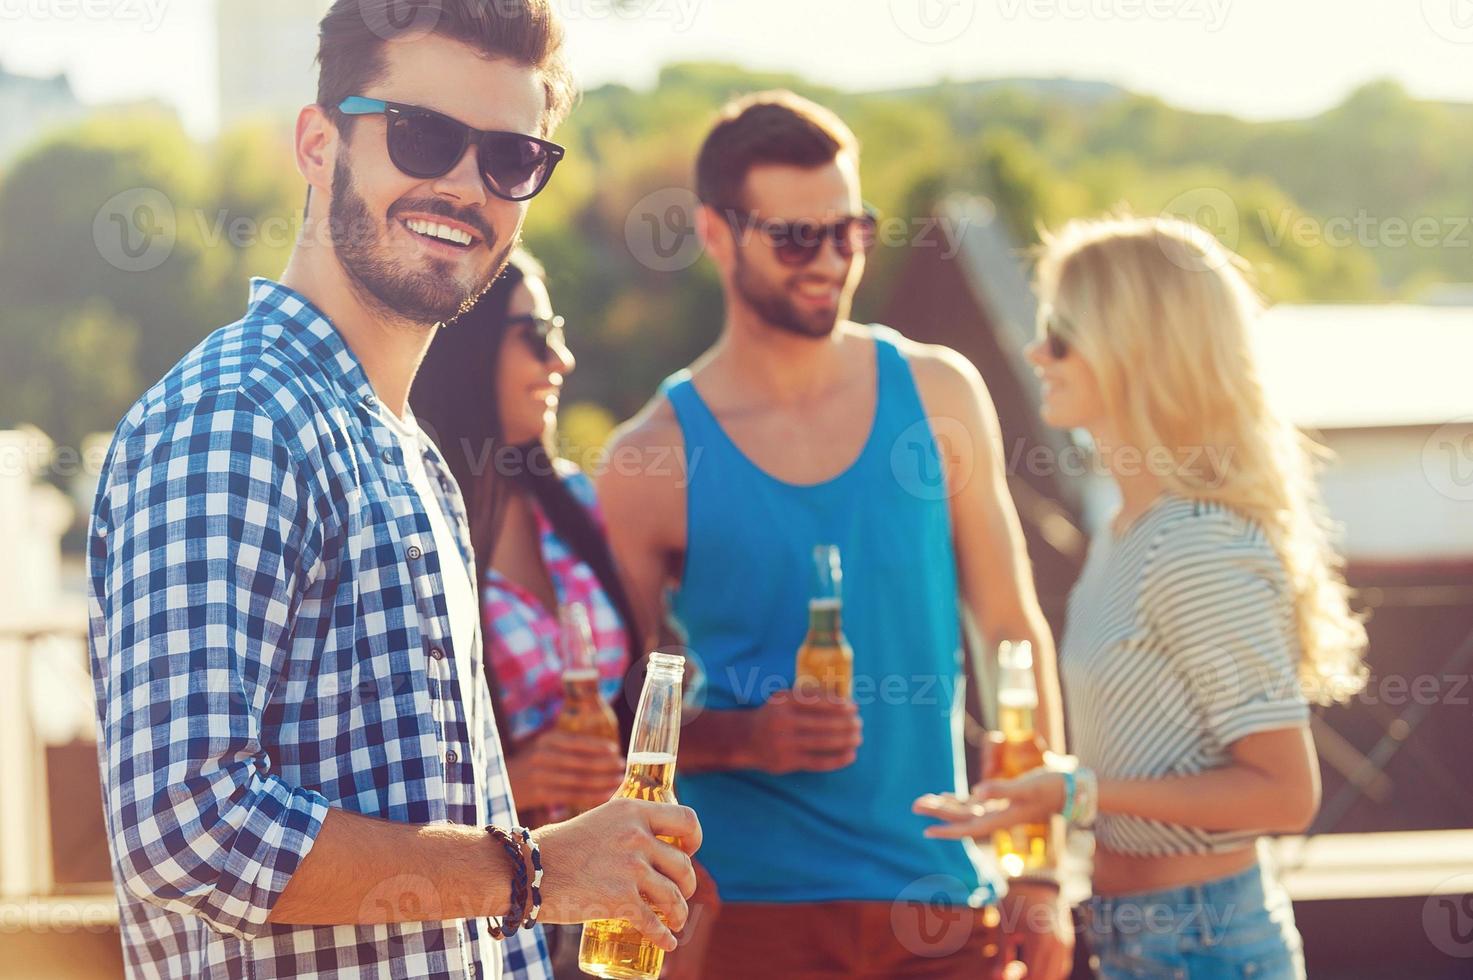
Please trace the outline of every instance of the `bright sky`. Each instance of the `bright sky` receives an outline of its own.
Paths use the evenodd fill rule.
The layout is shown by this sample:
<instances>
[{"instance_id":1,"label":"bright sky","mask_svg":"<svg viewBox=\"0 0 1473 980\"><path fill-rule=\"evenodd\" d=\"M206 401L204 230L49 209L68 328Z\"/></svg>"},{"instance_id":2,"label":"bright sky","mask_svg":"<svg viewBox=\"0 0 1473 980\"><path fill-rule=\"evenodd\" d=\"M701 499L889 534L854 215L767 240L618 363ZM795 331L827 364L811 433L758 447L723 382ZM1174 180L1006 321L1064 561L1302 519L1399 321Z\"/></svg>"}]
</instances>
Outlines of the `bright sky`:
<instances>
[{"instance_id":1,"label":"bright sky","mask_svg":"<svg viewBox=\"0 0 1473 980\"><path fill-rule=\"evenodd\" d=\"M755 67L796 70L815 80L854 90L919 84L945 77L1058 76L1113 81L1184 106L1263 118L1302 116L1322 110L1371 77L1393 77L1420 96L1473 102L1473 0L632 0L635 14L614 14L610 0L553 0L568 20L573 62L585 86L614 81L646 86L660 65L674 60L719 59ZM0 0L0 63L12 71L35 75L67 70L85 102L157 97L178 107L192 131L207 134L216 125L214 0Z\"/></svg>"}]
</instances>

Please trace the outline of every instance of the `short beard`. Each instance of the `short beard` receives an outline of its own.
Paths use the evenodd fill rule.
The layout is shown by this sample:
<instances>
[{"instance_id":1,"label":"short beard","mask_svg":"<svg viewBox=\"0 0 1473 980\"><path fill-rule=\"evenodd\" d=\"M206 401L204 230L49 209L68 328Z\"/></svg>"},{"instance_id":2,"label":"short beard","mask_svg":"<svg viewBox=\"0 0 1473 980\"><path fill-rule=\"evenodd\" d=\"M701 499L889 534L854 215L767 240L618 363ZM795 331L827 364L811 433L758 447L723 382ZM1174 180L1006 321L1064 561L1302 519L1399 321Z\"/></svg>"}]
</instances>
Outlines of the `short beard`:
<instances>
[{"instance_id":1,"label":"short beard","mask_svg":"<svg viewBox=\"0 0 1473 980\"><path fill-rule=\"evenodd\" d=\"M383 241L388 225L374 220L363 197L355 189L346 159L340 155L335 169L328 219L335 254L354 291L365 304L390 317L427 325L449 321L470 307L489 288L506 265L515 242L509 242L498 252L487 279L468 290L447 274L436 275L433 268L411 270L390 256ZM496 239L487 234L484 244L493 248Z\"/></svg>"},{"instance_id":2,"label":"short beard","mask_svg":"<svg viewBox=\"0 0 1473 980\"><path fill-rule=\"evenodd\" d=\"M824 339L831 335L844 315L842 303L830 317L822 314L806 318L786 294L758 278L738 251L736 257L733 286L744 302L766 323L783 332L810 339Z\"/></svg>"}]
</instances>

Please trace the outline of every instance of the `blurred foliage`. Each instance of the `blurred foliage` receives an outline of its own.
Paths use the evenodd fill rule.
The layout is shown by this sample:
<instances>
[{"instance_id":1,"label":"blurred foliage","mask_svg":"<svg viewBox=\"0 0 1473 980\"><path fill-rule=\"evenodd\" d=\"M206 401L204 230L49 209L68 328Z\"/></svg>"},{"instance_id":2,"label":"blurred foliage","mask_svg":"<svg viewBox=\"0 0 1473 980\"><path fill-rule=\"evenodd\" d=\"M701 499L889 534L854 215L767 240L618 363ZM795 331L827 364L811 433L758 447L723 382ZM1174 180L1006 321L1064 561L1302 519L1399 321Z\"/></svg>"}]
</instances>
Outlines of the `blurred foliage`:
<instances>
[{"instance_id":1,"label":"blurred foliage","mask_svg":"<svg viewBox=\"0 0 1473 980\"><path fill-rule=\"evenodd\" d=\"M687 363L717 336L722 316L721 290L707 262L661 272L635 254L627 229L641 199L691 188L694 153L715 110L732 95L770 87L790 87L835 108L862 140L864 195L886 218L913 229L943 195L960 190L988 195L1021 247L1037 242L1039 228L1123 206L1148 215L1170 210L1203 222L1251 260L1270 299L1301 302L1361 302L1404 298L1431 282L1466 280L1473 188L1473 108L1416 101L1391 82L1367 84L1334 109L1308 120L1260 123L1175 109L1157 100L1088 84L947 83L895 93L845 94L797 78L709 63L667 66L650 92L610 85L588 92L558 136L571 150L557 177L531 209L525 239L548 267L554 304L566 316L581 366L569 383L565 439L576 454L597 447L613 421L637 410L665 375ZM191 141L171 117L138 113L93 118L31 147L0 173L0 428L33 421L63 445L76 445L85 432L110 429L137 394L211 330L240 316L249 275L278 275L298 230L303 190L291 164L290 129L273 121L236 127L206 146ZM165 260L147 271L127 271L108 259L106 212L115 195L151 188L167 199L175 241ZM905 245L885 244L873 253L854 315L874 319L904 282ZM1400 240L1394 229L1421 219L1442 229L1418 243Z\"/></svg>"}]
</instances>

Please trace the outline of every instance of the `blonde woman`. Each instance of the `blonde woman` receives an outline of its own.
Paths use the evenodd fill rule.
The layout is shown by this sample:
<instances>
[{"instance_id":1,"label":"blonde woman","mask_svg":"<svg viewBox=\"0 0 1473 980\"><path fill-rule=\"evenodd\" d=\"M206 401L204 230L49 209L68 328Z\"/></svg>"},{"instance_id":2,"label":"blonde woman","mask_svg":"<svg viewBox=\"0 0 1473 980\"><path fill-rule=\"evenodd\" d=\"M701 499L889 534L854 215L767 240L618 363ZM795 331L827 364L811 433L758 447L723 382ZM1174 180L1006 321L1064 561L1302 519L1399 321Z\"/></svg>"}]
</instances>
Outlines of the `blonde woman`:
<instances>
[{"instance_id":1,"label":"blonde woman","mask_svg":"<svg viewBox=\"0 0 1473 980\"><path fill-rule=\"evenodd\" d=\"M1308 727L1308 701L1348 697L1362 684L1363 626L1350 612L1317 495L1313 463L1317 450L1272 408L1263 391L1248 332L1260 306L1235 257L1195 225L1171 220L1114 218L1072 223L1046 240L1038 272L1040 334L1027 353L1042 384L1042 415L1048 425L1089 431L1100 463L1118 486L1122 507L1096 538L1070 601L1060 656L1070 740L1079 765L1075 772L1040 771L1016 780L983 782L967 806L927 797L917 807L946 821L928 832L939 837L988 836L995 829L1062 812L1077 823L1092 822L1097 842L1091 899L1084 914L1101 977L1287 978L1304 976L1301 946L1288 897L1260 861L1256 840L1264 833L1301 831L1311 822L1320 798L1316 757Z\"/></svg>"}]
</instances>

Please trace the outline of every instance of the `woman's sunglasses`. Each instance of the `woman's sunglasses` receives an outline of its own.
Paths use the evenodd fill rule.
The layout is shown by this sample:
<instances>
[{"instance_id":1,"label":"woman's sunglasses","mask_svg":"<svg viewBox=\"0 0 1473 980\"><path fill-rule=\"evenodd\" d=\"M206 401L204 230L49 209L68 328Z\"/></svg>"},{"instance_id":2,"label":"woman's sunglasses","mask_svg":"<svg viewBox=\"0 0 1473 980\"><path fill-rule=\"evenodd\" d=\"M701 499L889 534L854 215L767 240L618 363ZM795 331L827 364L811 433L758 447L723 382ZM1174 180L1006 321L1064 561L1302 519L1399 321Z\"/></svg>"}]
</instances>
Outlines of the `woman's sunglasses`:
<instances>
[{"instance_id":1,"label":"woman's sunglasses","mask_svg":"<svg viewBox=\"0 0 1473 980\"><path fill-rule=\"evenodd\" d=\"M754 212L743 209L730 209L725 213L735 233L756 229L772 248L780 263L790 267L807 266L819 255L825 242L832 242L840 257L847 260L857 252L868 252L873 246L876 238L877 218L874 211L867 207L862 214L844 217L834 222L787 221L775 219L758 220Z\"/></svg>"},{"instance_id":2,"label":"woman's sunglasses","mask_svg":"<svg viewBox=\"0 0 1473 980\"><path fill-rule=\"evenodd\" d=\"M477 130L446 115L420 107L354 95L343 100L337 108L347 115L385 115L387 119L387 144L390 160L406 175L422 179L440 178L454 169L471 145L476 146L478 167L489 192L508 201L526 201L543 190L566 149L554 143L519 133Z\"/></svg>"},{"instance_id":3,"label":"woman's sunglasses","mask_svg":"<svg viewBox=\"0 0 1473 980\"><path fill-rule=\"evenodd\" d=\"M508 316L506 322L508 327L523 326L520 334L532 354L540 361L545 362L551 358L553 345L563 346L565 321L562 316L542 317L531 314Z\"/></svg>"},{"instance_id":4,"label":"woman's sunglasses","mask_svg":"<svg viewBox=\"0 0 1473 980\"><path fill-rule=\"evenodd\" d=\"M1045 316L1043 320L1045 347L1051 359L1056 360L1063 360L1069 356L1072 346L1065 336L1065 331L1060 330L1065 322L1061 316L1050 310Z\"/></svg>"}]
</instances>

